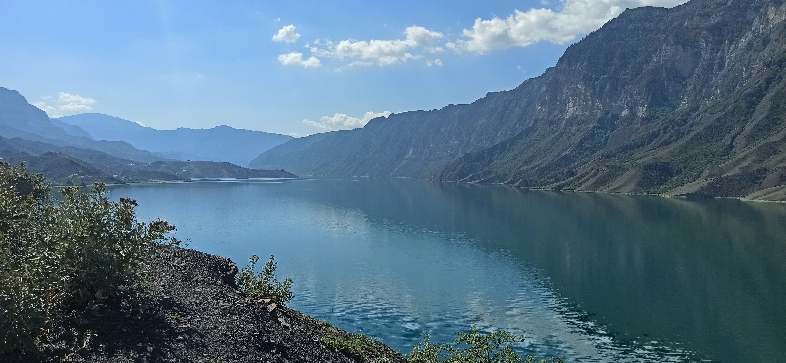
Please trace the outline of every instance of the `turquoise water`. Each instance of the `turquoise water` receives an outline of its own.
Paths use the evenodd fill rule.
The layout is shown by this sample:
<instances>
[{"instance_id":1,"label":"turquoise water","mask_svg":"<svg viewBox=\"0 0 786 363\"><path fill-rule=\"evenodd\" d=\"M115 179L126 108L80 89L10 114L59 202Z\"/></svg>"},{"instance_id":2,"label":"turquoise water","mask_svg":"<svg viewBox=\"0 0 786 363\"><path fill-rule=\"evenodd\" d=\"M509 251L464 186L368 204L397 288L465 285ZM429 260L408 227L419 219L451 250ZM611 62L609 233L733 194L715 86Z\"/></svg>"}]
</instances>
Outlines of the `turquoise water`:
<instances>
[{"instance_id":1,"label":"turquoise water","mask_svg":"<svg viewBox=\"0 0 786 363\"><path fill-rule=\"evenodd\" d=\"M559 356L577 362L786 361L786 205L719 200L690 201L653 197L526 191L506 187L442 184L403 179L387 180L314 180L211 182L117 186L110 189L112 199L129 196L137 200L140 219L164 218L178 226L177 237L186 240L191 248L228 257L243 267L252 253L265 257L273 253L278 261L278 277L293 277L295 297L288 306L347 330L373 336L405 354L422 339L422 332L429 331L432 341L447 342L473 325L484 330L503 329L526 337L518 352L546 357Z\"/></svg>"}]
</instances>

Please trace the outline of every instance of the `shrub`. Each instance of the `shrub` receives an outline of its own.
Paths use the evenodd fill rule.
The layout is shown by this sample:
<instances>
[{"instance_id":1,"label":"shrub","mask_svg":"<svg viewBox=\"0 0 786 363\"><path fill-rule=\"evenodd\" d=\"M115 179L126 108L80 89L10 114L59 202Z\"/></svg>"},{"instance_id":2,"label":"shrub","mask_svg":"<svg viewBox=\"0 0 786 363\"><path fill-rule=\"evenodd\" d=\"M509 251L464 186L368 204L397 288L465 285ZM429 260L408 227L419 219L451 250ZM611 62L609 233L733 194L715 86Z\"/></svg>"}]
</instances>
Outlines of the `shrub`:
<instances>
[{"instance_id":1,"label":"shrub","mask_svg":"<svg viewBox=\"0 0 786 363\"><path fill-rule=\"evenodd\" d=\"M321 337L320 340L323 344L329 348L346 352L351 354L358 355L364 352L369 352L375 350L375 342L373 339L361 334L349 334L343 335L336 332L338 331L329 330L326 334Z\"/></svg>"},{"instance_id":2,"label":"shrub","mask_svg":"<svg viewBox=\"0 0 786 363\"><path fill-rule=\"evenodd\" d=\"M512 335L504 331L499 331L483 335L476 327L472 327L470 333L460 333L458 338L451 344L435 344L430 342L428 333L424 333L424 342L414 347L413 351L407 356L408 362L417 363L535 363L538 357L528 356L525 360L515 352L509 343L523 342L523 338ZM553 357L550 361L542 360L538 363L565 363L560 359Z\"/></svg>"},{"instance_id":3,"label":"shrub","mask_svg":"<svg viewBox=\"0 0 786 363\"><path fill-rule=\"evenodd\" d=\"M45 305L42 296L47 293L45 280L52 274L37 267L42 265L40 261L48 256L39 256L31 246L36 239L37 222L33 217L42 213L41 207L49 198L49 188L40 176L27 173L24 167L14 168L4 163L0 163L0 340L0 348L2 352L18 348L28 350L34 348L33 332L38 331L45 323Z\"/></svg>"},{"instance_id":4,"label":"shrub","mask_svg":"<svg viewBox=\"0 0 786 363\"><path fill-rule=\"evenodd\" d=\"M30 352L36 350L36 340L45 327L57 326L65 316L77 316L88 307L112 306L114 311L135 312L153 297L154 290L147 281L148 269L145 262L158 243L178 244L176 238L166 239L165 235L175 228L161 220L142 224L136 220L134 208L138 205L134 200L123 198L118 203L107 200L105 184L96 183L90 192L82 192L79 187L61 188L62 200L56 201L51 195L51 188L41 175L30 174L22 164L18 168L0 161L0 340L0 353L14 351Z\"/></svg>"},{"instance_id":5,"label":"shrub","mask_svg":"<svg viewBox=\"0 0 786 363\"><path fill-rule=\"evenodd\" d=\"M272 254L264 267L262 272L258 274L254 272L256 264L260 258L254 254L249 261L249 265L240 271L236 276L237 285L248 295L255 298L268 298L281 306L293 298L291 288L293 281L288 277L282 282L277 281L275 277L276 263Z\"/></svg>"}]
</instances>

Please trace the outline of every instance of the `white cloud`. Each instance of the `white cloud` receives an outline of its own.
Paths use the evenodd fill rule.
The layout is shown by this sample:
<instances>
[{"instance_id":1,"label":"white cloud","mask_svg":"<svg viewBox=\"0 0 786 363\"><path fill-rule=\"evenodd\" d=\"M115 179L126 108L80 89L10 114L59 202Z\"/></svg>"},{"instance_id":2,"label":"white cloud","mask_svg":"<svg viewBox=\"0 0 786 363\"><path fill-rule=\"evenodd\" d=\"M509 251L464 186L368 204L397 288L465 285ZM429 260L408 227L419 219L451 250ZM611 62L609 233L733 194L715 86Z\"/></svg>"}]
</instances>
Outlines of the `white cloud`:
<instances>
[{"instance_id":1,"label":"white cloud","mask_svg":"<svg viewBox=\"0 0 786 363\"><path fill-rule=\"evenodd\" d=\"M41 101L39 102L35 102L31 104L33 105L47 113L47 115L51 118L55 118L63 116L57 108L46 104L46 102Z\"/></svg>"},{"instance_id":2,"label":"white cloud","mask_svg":"<svg viewBox=\"0 0 786 363\"><path fill-rule=\"evenodd\" d=\"M41 97L42 101L33 103L33 105L41 109L47 113L49 117L55 118L79 113L83 113L92 111L92 105L98 102L95 99L71 94L64 92L60 92L58 98L55 100L50 96ZM54 102L56 105L50 105L49 102Z\"/></svg>"},{"instance_id":3,"label":"white cloud","mask_svg":"<svg viewBox=\"0 0 786 363\"><path fill-rule=\"evenodd\" d=\"M523 47L539 41L549 41L560 45L573 40L580 34L585 34L597 29L611 19L617 16L627 8L632 8L644 6L658 6L671 7L685 3L686 0L564 0L562 9L556 12L550 9L532 9L525 12L517 10L505 20L497 17L489 20L476 19L472 29L464 29L463 34L466 39L446 44L447 48L478 53L484 53L497 49L502 49L516 46Z\"/></svg>"},{"instance_id":4,"label":"white cloud","mask_svg":"<svg viewBox=\"0 0 786 363\"><path fill-rule=\"evenodd\" d=\"M285 26L279 30L277 34L272 37L272 40L276 42L293 43L297 41L301 36L296 31L296 27L291 24L286 26Z\"/></svg>"},{"instance_id":5,"label":"white cloud","mask_svg":"<svg viewBox=\"0 0 786 363\"><path fill-rule=\"evenodd\" d=\"M421 57L410 52L419 49L437 53L443 49L436 46L436 41L444 37L442 33L431 31L423 27L412 26L405 29L405 39L359 41L350 39L341 41L337 44L330 41L315 41L315 45L325 44L326 48L312 47L311 52L316 55L341 59L348 58L358 58L375 62L381 66L390 65Z\"/></svg>"},{"instance_id":6,"label":"white cloud","mask_svg":"<svg viewBox=\"0 0 786 363\"><path fill-rule=\"evenodd\" d=\"M416 26L412 26L405 29L406 38L406 42L412 47L422 47L428 49L435 49L435 40L443 37L442 33L431 31L423 27Z\"/></svg>"},{"instance_id":7,"label":"white cloud","mask_svg":"<svg viewBox=\"0 0 786 363\"><path fill-rule=\"evenodd\" d=\"M282 54L278 56L278 60L284 65L295 65L302 66L305 68L313 68L321 66L321 61L313 56L303 61L303 54L298 52L290 52L292 53Z\"/></svg>"},{"instance_id":8,"label":"white cloud","mask_svg":"<svg viewBox=\"0 0 786 363\"><path fill-rule=\"evenodd\" d=\"M87 105L91 105L97 102L95 99L82 97L77 95L73 95L64 92L60 92L58 97L61 102L70 104Z\"/></svg>"},{"instance_id":9,"label":"white cloud","mask_svg":"<svg viewBox=\"0 0 786 363\"><path fill-rule=\"evenodd\" d=\"M378 113L370 112L371 111L365 113L362 118L357 118L349 116L346 114L341 114L337 113L332 116L322 116L319 121L306 120L301 121L305 124L327 131L350 129L360 128L366 125L371 120L378 117L383 117L387 118L391 113L390 111L386 111Z\"/></svg>"},{"instance_id":10,"label":"white cloud","mask_svg":"<svg viewBox=\"0 0 786 363\"><path fill-rule=\"evenodd\" d=\"M415 57L411 54L407 53L407 46L403 41L397 40L372 40L368 42L364 41L359 41L343 40L335 47L335 54L342 58L347 57L359 57L363 59L375 59L378 63L381 66L394 64Z\"/></svg>"},{"instance_id":11,"label":"white cloud","mask_svg":"<svg viewBox=\"0 0 786 363\"><path fill-rule=\"evenodd\" d=\"M443 64L441 60L440 59L436 59L433 61L428 61L427 64L429 67L434 66L442 66Z\"/></svg>"},{"instance_id":12,"label":"white cloud","mask_svg":"<svg viewBox=\"0 0 786 363\"><path fill-rule=\"evenodd\" d=\"M92 110L92 108L86 105L74 103L68 103L70 104L66 104L59 107L59 110L62 111L70 113L83 113L88 112Z\"/></svg>"}]
</instances>

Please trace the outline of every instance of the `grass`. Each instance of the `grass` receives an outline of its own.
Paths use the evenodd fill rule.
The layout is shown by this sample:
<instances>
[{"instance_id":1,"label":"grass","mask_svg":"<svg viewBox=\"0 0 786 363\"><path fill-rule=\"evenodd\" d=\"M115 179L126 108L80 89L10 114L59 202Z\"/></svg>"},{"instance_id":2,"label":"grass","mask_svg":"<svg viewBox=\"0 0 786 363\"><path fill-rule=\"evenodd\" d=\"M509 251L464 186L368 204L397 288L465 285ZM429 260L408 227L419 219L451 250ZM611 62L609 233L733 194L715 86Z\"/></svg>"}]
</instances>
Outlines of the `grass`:
<instances>
[{"instance_id":1,"label":"grass","mask_svg":"<svg viewBox=\"0 0 786 363\"><path fill-rule=\"evenodd\" d=\"M341 334L336 330L329 330L320 338L320 342L329 348L332 349L341 351L355 355L359 355L364 352L370 352L375 350L376 341L373 339L361 334L353 334L349 333L345 334Z\"/></svg>"}]
</instances>

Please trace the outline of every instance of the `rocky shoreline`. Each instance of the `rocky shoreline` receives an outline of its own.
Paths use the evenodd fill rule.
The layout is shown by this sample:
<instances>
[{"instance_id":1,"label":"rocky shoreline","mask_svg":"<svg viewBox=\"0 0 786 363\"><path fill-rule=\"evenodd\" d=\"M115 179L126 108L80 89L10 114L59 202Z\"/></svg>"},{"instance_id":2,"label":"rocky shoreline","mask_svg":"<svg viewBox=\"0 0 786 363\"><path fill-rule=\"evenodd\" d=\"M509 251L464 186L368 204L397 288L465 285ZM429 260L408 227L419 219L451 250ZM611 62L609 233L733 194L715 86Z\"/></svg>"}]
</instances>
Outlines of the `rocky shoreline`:
<instances>
[{"instance_id":1,"label":"rocky shoreline","mask_svg":"<svg viewBox=\"0 0 786 363\"><path fill-rule=\"evenodd\" d=\"M107 309L96 311L93 318L79 323L77 327L60 327L61 332L50 332L56 339L49 345L43 361L104 362L306 362L407 362L403 356L389 347L375 340L367 340L371 344L356 354L342 347L329 347L324 338L329 335L334 340L350 339L352 335L301 313L276 304L267 299L251 299L239 290L235 283L236 265L229 259L179 247L162 247L151 262L153 284L161 288L161 298L143 318L122 316ZM16 361L29 361L29 357L4 357ZM85 334L68 334L69 329L89 333Z\"/></svg>"}]
</instances>

